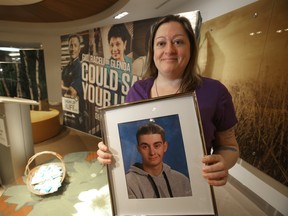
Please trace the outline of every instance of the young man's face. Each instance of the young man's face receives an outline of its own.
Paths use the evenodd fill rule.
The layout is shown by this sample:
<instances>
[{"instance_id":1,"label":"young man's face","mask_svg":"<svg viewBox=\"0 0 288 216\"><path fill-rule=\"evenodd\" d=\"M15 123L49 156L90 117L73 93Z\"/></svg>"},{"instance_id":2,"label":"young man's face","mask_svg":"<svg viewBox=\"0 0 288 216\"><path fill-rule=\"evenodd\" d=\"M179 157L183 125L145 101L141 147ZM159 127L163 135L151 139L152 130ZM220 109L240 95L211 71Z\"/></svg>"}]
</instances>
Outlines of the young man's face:
<instances>
[{"instance_id":1,"label":"young man's face","mask_svg":"<svg viewBox=\"0 0 288 216\"><path fill-rule=\"evenodd\" d=\"M109 46L112 58L119 61L124 61L124 52L126 48L126 40L125 42L120 38L122 37L111 37L109 44Z\"/></svg>"},{"instance_id":2,"label":"young man's face","mask_svg":"<svg viewBox=\"0 0 288 216\"><path fill-rule=\"evenodd\" d=\"M138 150L142 157L142 162L144 166L149 167L153 167L162 164L162 160L165 152L166 152L168 146L167 141L163 142L162 138L160 134L149 134L145 135L141 135L139 138L139 142L137 146Z\"/></svg>"},{"instance_id":3,"label":"young man's face","mask_svg":"<svg viewBox=\"0 0 288 216\"><path fill-rule=\"evenodd\" d=\"M77 37L73 37L69 40L68 45L69 43L69 49L70 57L73 59L77 58L78 57L79 57L80 52L81 48L80 47L80 43Z\"/></svg>"}]
</instances>

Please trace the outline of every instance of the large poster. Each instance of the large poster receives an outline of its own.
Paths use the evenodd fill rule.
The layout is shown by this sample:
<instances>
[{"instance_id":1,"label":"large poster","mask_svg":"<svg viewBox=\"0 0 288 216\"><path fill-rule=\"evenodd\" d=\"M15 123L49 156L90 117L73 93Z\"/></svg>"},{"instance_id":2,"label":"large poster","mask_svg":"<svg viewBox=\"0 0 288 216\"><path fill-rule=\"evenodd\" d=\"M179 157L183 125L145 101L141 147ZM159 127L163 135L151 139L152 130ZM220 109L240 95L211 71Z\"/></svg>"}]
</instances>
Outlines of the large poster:
<instances>
[{"instance_id":1,"label":"large poster","mask_svg":"<svg viewBox=\"0 0 288 216\"><path fill-rule=\"evenodd\" d=\"M159 18L150 19L107 26L61 36L61 63L62 70L61 74L62 80L62 91L63 123L67 126L97 136L101 136L98 108L120 104L124 102L127 94L132 85L143 76L146 56L147 46L149 38L150 26ZM193 22L193 26L201 23L200 11L198 11L183 14Z\"/></svg>"}]
</instances>

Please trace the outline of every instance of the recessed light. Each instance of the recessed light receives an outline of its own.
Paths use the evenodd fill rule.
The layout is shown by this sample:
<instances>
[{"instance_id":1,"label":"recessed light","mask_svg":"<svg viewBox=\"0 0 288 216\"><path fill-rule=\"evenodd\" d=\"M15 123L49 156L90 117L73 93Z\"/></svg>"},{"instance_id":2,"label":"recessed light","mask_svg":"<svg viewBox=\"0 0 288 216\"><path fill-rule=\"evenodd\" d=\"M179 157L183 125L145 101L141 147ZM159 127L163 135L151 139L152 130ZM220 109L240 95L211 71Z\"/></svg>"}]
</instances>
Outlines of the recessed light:
<instances>
[{"instance_id":1,"label":"recessed light","mask_svg":"<svg viewBox=\"0 0 288 216\"><path fill-rule=\"evenodd\" d=\"M127 13L129 12L123 12L119 14L114 17L114 19L120 19L129 14Z\"/></svg>"}]
</instances>

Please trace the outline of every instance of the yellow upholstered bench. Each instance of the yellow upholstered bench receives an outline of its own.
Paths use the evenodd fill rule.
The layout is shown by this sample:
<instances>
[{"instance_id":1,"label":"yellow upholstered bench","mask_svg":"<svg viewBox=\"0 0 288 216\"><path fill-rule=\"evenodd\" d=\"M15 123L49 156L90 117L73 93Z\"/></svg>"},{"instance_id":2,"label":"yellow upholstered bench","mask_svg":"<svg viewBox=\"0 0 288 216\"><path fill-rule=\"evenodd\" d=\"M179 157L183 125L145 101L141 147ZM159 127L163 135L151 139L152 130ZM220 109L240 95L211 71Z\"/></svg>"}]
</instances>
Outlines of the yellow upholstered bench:
<instances>
[{"instance_id":1,"label":"yellow upholstered bench","mask_svg":"<svg viewBox=\"0 0 288 216\"><path fill-rule=\"evenodd\" d=\"M48 111L39 111L31 110L30 112L32 127L32 131L33 139L34 143L38 143L44 141L53 137L57 135L61 130L60 120L59 115L59 111L55 109L51 109Z\"/></svg>"}]
</instances>

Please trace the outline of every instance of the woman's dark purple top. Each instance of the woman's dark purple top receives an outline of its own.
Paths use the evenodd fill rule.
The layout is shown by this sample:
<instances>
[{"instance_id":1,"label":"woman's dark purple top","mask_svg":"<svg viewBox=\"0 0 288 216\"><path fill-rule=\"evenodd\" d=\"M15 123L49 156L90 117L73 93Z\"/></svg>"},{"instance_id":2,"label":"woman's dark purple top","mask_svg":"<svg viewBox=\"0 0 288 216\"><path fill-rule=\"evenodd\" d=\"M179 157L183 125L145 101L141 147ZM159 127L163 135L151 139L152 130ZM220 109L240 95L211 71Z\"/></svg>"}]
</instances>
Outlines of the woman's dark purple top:
<instances>
[{"instance_id":1,"label":"woman's dark purple top","mask_svg":"<svg viewBox=\"0 0 288 216\"><path fill-rule=\"evenodd\" d=\"M216 143L215 136L215 132L219 131L223 131L228 129L234 126L237 122L237 120L231 96L226 87L220 82L216 80L208 78L202 77L202 84L196 90L196 94L200 112L202 124L205 140L207 151L209 154L211 149ZM126 102L132 102L151 98L150 97L150 91L154 83L154 79L150 78L151 79L141 80L137 81L130 89L126 98Z\"/></svg>"}]
</instances>

